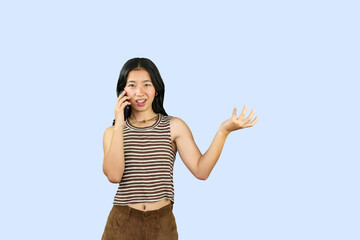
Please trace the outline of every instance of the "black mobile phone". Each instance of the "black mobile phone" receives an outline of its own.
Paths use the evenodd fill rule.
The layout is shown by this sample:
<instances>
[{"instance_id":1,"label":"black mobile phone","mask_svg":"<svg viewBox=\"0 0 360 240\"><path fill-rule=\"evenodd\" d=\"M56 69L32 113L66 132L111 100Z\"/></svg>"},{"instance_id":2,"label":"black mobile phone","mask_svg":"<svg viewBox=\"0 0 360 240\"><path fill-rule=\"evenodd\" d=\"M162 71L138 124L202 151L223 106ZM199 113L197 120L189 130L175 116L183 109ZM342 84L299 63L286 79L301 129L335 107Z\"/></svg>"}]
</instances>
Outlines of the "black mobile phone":
<instances>
[{"instance_id":1,"label":"black mobile phone","mask_svg":"<svg viewBox=\"0 0 360 240\"><path fill-rule=\"evenodd\" d=\"M130 111L130 107L128 104L124 109L124 120L126 121L128 114L129 116L131 109ZM121 90L119 94L120 97L120 94L125 90ZM126 94L125 95L126 97Z\"/></svg>"}]
</instances>

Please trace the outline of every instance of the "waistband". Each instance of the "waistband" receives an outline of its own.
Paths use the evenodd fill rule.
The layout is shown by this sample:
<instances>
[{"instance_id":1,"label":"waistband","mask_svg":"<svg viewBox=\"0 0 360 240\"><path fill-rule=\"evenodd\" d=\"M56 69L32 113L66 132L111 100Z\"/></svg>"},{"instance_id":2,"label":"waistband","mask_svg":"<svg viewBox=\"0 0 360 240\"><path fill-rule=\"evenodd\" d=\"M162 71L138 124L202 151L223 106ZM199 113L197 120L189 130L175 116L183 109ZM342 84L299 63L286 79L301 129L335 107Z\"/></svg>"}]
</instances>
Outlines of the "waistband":
<instances>
[{"instance_id":1,"label":"waistband","mask_svg":"<svg viewBox=\"0 0 360 240\"><path fill-rule=\"evenodd\" d=\"M152 210L146 211L139 210L128 206L128 205L122 206L124 205L113 205L113 209L116 211L119 211L125 214L135 216L141 217L145 217L160 216L167 212L172 211L173 207L173 205L174 204L170 203L169 204L160 208L156 210Z\"/></svg>"}]
</instances>

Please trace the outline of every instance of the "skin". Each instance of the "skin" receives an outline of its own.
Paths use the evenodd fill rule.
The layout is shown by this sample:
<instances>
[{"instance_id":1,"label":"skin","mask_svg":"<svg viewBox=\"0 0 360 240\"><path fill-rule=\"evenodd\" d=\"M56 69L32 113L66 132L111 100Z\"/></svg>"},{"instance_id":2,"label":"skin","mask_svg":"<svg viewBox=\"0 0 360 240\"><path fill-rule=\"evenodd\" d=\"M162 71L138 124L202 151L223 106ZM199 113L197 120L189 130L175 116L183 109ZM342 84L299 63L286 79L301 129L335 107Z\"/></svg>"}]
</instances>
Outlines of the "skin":
<instances>
[{"instance_id":1,"label":"skin","mask_svg":"<svg viewBox=\"0 0 360 240\"><path fill-rule=\"evenodd\" d=\"M139 70L135 70L131 71L128 75L127 82L124 89L126 94L129 98L128 100L132 109L130 117L135 119L138 121L150 119L157 115L152 108L152 103L155 97L155 93L156 91L151 81L151 78L147 71L143 69ZM138 106L136 102L137 99L147 99L144 106ZM144 126L149 125L148 123L144 124L139 123L135 125L140 127ZM131 124L132 120L130 119Z\"/></svg>"},{"instance_id":2,"label":"skin","mask_svg":"<svg viewBox=\"0 0 360 240\"><path fill-rule=\"evenodd\" d=\"M237 130L254 126L258 119L258 117L251 121L255 112L254 108L248 117L244 119L248 105L245 105L239 117L237 116L235 107L233 110L232 116L221 124L208 150L203 155L200 151L195 142L191 131L185 122L181 119L177 117L172 117L170 123L171 139L173 150L178 152L182 160L191 173L198 179L203 180L207 179L216 163L219 158L227 136L232 132ZM152 104L156 91L146 70L134 70L129 73L125 90L127 96L129 96L129 100L132 110L131 117L139 121L146 119L150 119L157 115L152 108ZM127 206L143 211L156 210L171 203L169 199L163 199L157 202L131 204ZM134 126L139 127L144 127L153 125L157 119L143 123L133 122L129 119L130 123ZM145 105L141 107L136 104L135 99L147 99ZM111 140L111 135L106 136ZM104 145L105 150L109 147ZM105 143L110 141L103 141ZM108 128L114 128L112 126Z\"/></svg>"}]
</instances>

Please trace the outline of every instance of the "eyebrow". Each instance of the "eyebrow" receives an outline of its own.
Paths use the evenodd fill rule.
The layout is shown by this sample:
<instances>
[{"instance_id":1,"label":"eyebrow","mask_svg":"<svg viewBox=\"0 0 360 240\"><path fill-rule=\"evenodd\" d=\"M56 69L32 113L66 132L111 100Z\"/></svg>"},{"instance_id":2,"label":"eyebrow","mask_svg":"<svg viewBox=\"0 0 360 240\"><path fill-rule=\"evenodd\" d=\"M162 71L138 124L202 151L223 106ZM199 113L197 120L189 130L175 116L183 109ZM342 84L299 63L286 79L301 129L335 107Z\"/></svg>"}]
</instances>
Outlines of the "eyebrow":
<instances>
[{"instance_id":1,"label":"eyebrow","mask_svg":"<svg viewBox=\"0 0 360 240\"><path fill-rule=\"evenodd\" d=\"M128 84L130 82L137 82L133 80L128 80ZM143 80L143 82L151 82L151 80Z\"/></svg>"}]
</instances>

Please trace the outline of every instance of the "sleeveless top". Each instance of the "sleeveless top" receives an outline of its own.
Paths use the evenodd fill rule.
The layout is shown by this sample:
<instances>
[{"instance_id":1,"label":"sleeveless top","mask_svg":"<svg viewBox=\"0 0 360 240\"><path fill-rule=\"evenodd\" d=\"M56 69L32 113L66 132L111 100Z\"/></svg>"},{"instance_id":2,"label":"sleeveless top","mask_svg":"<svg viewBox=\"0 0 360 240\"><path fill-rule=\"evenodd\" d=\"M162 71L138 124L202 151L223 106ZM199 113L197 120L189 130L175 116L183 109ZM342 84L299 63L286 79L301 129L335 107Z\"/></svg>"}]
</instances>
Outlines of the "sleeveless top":
<instances>
[{"instance_id":1,"label":"sleeveless top","mask_svg":"<svg viewBox=\"0 0 360 240\"><path fill-rule=\"evenodd\" d=\"M131 125L127 119L123 129L123 137L125 161L125 167L123 175L118 187L113 203L115 205L124 205L147 202L155 202L165 198L169 199L173 205L174 202L173 168L176 155L172 148L170 129L170 120L172 116L168 116L158 113L158 119L153 125L146 127L136 127Z\"/></svg>"}]
</instances>

